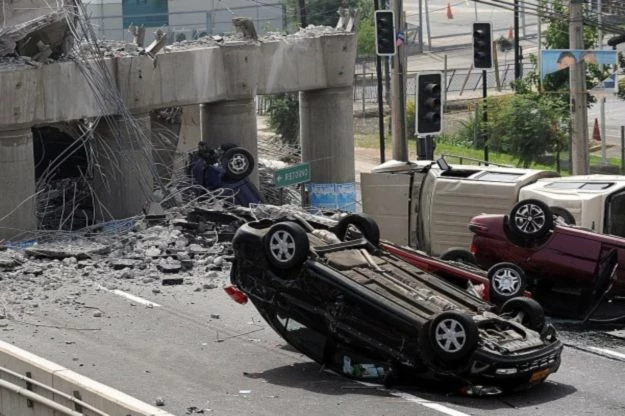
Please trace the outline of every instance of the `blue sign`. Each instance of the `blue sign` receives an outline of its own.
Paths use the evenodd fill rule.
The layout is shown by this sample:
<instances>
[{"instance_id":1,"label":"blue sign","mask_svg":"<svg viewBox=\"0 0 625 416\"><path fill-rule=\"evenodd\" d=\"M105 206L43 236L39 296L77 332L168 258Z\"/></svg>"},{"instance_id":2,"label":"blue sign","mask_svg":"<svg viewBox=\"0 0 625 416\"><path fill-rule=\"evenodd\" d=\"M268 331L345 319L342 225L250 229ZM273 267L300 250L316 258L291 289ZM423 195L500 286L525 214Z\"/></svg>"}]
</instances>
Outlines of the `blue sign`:
<instances>
[{"instance_id":1,"label":"blue sign","mask_svg":"<svg viewBox=\"0 0 625 416\"><path fill-rule=\"evenodd\" d=\"M132 24L136 26L152 27L169 26L168 0L122 0L122 4L123 24L124 28L128 28Z\"/></svg>"},{"instance_id":2,"label":"blue sign","mask_svg":"<svg viewBox=\"0 0 625 416\"><path fill-rule=\"evenodd\" d=\"M612 50L582 50L560 49L555 49L551 50L541 50L541 80L547 75L573 66L582 61L588 63L606 65L612 65L616 64L617 58L617 52Z\"/></svg>"},{"instance_id":3,"label":"blue sign","mask_svg":"<svg viewBox=\"0 0 625 416\"><path fill-rule=\"evenodd\" d=\"M309 201L311 206L316 208L338 210L349 212L356 212L356 187L355 183L335 183L327 184L311 183L309 186Z\"/></svg>"}]
</instances>

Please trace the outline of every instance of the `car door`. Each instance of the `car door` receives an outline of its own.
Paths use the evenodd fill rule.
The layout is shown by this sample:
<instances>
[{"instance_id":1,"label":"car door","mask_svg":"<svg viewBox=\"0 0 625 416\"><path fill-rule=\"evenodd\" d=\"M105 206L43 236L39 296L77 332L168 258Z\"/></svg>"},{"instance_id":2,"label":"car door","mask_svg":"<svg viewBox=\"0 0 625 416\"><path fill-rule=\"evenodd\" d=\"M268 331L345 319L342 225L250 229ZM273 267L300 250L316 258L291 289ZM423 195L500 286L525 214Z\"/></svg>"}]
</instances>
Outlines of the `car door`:
<instances>
[{"instance_id":1,"label":"car door","mask_svg":"<svg viewBox=\"0 0 625 416\"><path fill-rule=\"evenodd\" d=\"M594 277L594 271L601 254L602 248L601 239L593 238L594 234L564 227L556 227L550 239L539 249L533 252L531 256L525 261L526 265L523 269L538 277L542 277L555 280L584 282L591 282Z\"/></svg>"}]
</instances>

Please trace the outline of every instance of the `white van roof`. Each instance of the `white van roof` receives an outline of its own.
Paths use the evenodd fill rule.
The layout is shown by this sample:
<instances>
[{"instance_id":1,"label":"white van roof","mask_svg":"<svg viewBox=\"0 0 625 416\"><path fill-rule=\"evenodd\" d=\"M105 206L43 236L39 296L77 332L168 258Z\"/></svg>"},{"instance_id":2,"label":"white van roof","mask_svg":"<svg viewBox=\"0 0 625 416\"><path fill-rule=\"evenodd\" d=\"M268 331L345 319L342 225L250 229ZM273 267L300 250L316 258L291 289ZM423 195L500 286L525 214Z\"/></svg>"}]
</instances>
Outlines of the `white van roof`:
<instances>
[{"instance_id":1,"label":"white van roof","mask_svg":"<svg viewBox=\"0 0 625 416\"><path fill-rule=\"evenodd\" d=\"M581 199L587 199L595 197L600 194L608 195L614 192L625 188L625 176L619 175L606 175L597 174L593 175L584 175L554 178L544 178L539 180L532 184L526 186L522 191L536 191L543 194L564 195L575 195Z\"/></svg>"}]
</instances>

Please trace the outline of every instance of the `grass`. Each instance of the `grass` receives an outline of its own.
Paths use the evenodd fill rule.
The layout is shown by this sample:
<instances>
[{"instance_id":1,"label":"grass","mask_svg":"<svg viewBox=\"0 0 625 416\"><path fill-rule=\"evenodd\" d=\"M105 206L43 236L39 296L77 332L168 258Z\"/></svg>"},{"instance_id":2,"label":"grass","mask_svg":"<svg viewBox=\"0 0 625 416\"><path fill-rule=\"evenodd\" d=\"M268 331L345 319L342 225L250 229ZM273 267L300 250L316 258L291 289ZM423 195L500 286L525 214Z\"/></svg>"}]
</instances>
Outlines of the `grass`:
<instances>
[{"instance_id":1,"label":"grass","mask_svg":"<svg viewBox=\"0 0 625 416\"><path fill-rule=\"evenodd\" d=\"M460 163L456 157L468 158L480 160L484 160L484 154L483 150L474 149L461 146L442 143L437 143L435 151L435 157L445 155L451 163ZM355 147L366 148L379 148L379 135L375 134L355 134ZM517 162L515 158L508 154L491 152L489 155L489 162L506 165L517 166ZM551 170L557 169L555 165L547 165L535 163L530 167L534 169ZM590 166L600 166L601 156L590 155ZM609 166L621 167L621 159L617 158L608 158ZM386 137L385 144L385 149L390 152L392 149L392 140ZM408 144L409 150L413 151L416 148L415 139L409 139ZM568 153L561 153L560 160L568 160ZM567 171L561 171L562 175L567 175ZM472 163L464 160L463 163Z\"/></svg>"}]
</instances>

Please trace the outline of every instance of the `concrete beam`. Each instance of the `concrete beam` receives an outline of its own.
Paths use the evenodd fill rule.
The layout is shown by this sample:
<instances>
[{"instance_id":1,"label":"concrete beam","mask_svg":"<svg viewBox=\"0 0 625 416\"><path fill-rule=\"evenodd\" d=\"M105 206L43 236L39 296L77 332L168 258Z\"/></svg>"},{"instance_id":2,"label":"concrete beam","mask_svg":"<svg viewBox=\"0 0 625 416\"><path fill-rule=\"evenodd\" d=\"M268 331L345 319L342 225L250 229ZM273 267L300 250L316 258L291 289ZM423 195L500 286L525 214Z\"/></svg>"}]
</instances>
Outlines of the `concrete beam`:
<instances>
[{"instance_id":1,"label":"concrete beam","mask_svg":"<svg viewBox=\"0 0 625 416\"><path fill-rule=\"evenodd\" d=\"M297 37L262 43L238 42L227 43L223 46L199 47L195 49L176 49L158 54L154 60L147 56L129 56L105 59L104 64L127 107L132 113L144 112L158 108L250 98L257 94L273 94L288 91L301 91L352 86L356 47L355 36L350 33L333 34L314 37ZM25 64L3 63L0 59L0 90L4 93L0 104L0 126L4 129L15 129L37 125L119 113L114 102L100 102L76 62L58 62L37 68Z\"/></svg>"}]
</instances>

